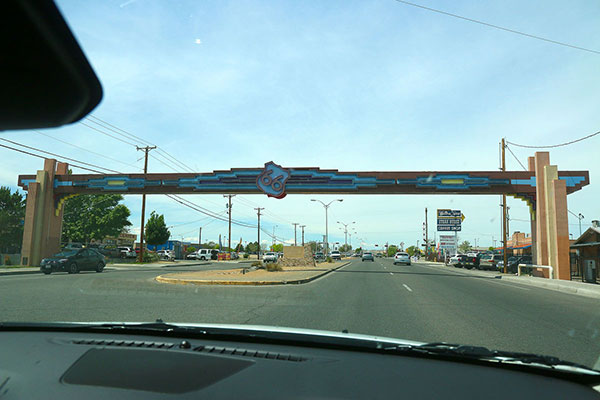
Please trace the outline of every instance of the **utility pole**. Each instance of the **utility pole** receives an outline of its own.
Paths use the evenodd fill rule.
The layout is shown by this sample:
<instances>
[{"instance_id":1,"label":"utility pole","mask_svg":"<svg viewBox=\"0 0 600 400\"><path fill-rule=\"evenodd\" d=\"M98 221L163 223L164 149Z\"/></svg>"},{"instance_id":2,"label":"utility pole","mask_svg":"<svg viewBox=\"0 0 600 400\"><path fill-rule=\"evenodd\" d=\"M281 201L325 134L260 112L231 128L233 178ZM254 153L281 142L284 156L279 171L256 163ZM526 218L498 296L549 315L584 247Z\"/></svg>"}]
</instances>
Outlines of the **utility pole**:
<instances>
[{"instance_id":1,"label":"utility pole","mask_svg":"<svg viewBox=\"0 0 600 400\"><path fill-rule=\"evenodd\" d=\"M301 231L301 235L302 245L304 248L304 227L305 229L306 225L300 225Z\"/></svg>"},{"instance_id":2,"label":"utility pole","mask_svg":"<svg viewBox=\"0 0 600 400\"><path fill-rule=\"evenodd\" d=\"M294 226L294 246L297 246L297 226L300 224L298 223L292 223Z\"/></svg>"},{"instance_id":3,"label":"utility pole","mask_svg":"<svg viewBox=\"0 0 600 400\"><path fill-rule=\"evenodd\" d=\"M429 249L428 234L428 224L427 211L427 207L425 207L425 241L426 245L425 256L427 259Z\"/></svg>"},{"instance_id":4,"label":"utility pole","mask_svg":"<svg viewBox=\"0 0 600 400\"><path fill-rule=\"evenodd\" d=\"M347 239L348 237L348 226L352 224L353 224L357 223L354 221L350 223L345 223L338 221L336 222L344 226L345 240L345 244L347 248L348 241Z\"/></svg>"},{"instance_id":5,"label":"utility pole","mask_svg":"<svg viewBox=\"0 0 600 400\"><path fill-rule=\"evenodd\" d=\"M502 195L502 216L503 214L502 224L503 251L504 273L507 273L507 212L506 195L504 192ZM501 169L504 173L506 171L505 156L505 140L506 139L502 138L501 143Z\"/></svg>"},{"instance_id":6,"label":"utility pole","mask_svg":"<svg viewBox=\"0 0 600 400\"><path fill-rule=\"evenodd\" d=\"M139 262L143 262L144 248L145 213L146 195L142 193L142 202L141 219L140 242ZM137 151L144 151L145 155L144 168L144 178L146 178L148 163L148 154L150 150L156 149L156 146L150 146L140 147L136 146Z\"/></svg>"},{"instance_id":7,"label":"utility pole","mask_svg":"<svg viewBox=\"0 0 600 400\"><path fill-rule=\"evenodd\" d=\"M228 194L229 195L224 195L222 196L228 198L228 204L226 204L228 215L228 243L229 253L231 253L231 229L232 209L232 198L236 195Z\"/></svg>"},{"instance_id":8,"label":"utility pole","mask_svg":"<svg viewBox=\"0 0 600 400\"><path fill-rule=\"evenodd\" d=\"M257 210L258 222L258 227L257 231L258 235L258 259L260 260L261 249L260 236L260 222L261 210L264 210L264 208L258 207L259 208L254 208L254 210Z\"/></svg>"},{"instance_id":9,"label":"utility pole","mask_svg":"<svg viewBox=\"0 0 600 400\"><path fill-rule=\"evenodd\" d=\"M199 227L199 242L198 249L202 248L201 247L201 243L202 231L202 227Z\"/></svg>"}]
</instances>

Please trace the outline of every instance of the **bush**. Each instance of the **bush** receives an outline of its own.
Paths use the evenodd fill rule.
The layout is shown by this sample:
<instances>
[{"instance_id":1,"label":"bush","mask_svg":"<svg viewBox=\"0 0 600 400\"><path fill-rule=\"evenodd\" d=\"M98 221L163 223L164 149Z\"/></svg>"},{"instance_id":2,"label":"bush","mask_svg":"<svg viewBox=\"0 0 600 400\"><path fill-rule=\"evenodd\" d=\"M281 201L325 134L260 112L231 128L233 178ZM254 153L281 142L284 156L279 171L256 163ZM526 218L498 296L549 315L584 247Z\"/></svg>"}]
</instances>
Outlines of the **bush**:
<instances>
[{"instance_id":1,"label":"bush","mask_svg":"<svg viewBox=\"0 0 600 400\"><path fill-rule=\"evenodd\" d=\"M159 257L156 253L147 251L145 251L143 255L143 263L150 263L159 261Z\"/></svg>"},{"instance_id":2,"label":"bush","mask_svg":"<svg viewBox=\"0 0 600 400\"><path fill-rule=\"evenodd\" d=\"M281 271L284 269L277 263L269 263L267 264L266 265L266 270L270 272Z\"/></svg>"},{"instance_id":3,"label":"bush","mask_svg":"<svg viewBox=\"0 0 600 400\"><path fill-rule=\"evenodd\" d=\"M253 267L257 267L259 268L263 267L263 263L260 261L254 261L256 262L252 262L251 266Z\"/></svg>"},{"instance_id":4,"label":"bush","mask_svg":"<svg viewBox=\"0 0 600 400\"><path fill-rule=\"evenodd\" d=\"M332 257L328 256L326 259L326 262L331 263L333 263L333 261Z\"/></svg>"},{"instance_id":5,"label":"bush","mask_svg":"<svg viewBox=\"0 0 600 400\"><path fill-rule=\"evenodd\" d=\"M244 259L248 259L249 258L249 254L248 253L244 253L243 256Z\"/></svg>"}]
</instances>

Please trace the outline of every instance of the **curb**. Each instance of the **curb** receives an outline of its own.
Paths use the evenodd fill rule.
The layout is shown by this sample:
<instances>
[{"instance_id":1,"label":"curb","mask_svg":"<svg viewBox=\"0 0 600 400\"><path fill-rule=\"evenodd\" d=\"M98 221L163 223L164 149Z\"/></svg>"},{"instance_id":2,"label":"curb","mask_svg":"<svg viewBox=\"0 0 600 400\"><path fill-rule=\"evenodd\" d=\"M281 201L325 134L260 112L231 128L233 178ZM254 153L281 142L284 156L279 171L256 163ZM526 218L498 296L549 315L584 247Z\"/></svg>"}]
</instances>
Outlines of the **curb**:
<instances>
[{"instance_id":1,"label":"curb","mask_svg":"<svg viewBox=\"0 0 600 400\"><path fill-rule=\"evenodd\" d=\"M494 274L476 273L479 271L457 269L456 273L465 275L494 278L527 286L540 288L591 298L600 298L600 289L599 285L590 284L574 281L562 281L558 280L525 276L520 277L513 275L507 275L497 272ZM584 286L580 287L578 285L589 285L589 287Z\"/></svg>"},{"instance_id":2,"label":"curb","mask_svg":"<svg viewBox=\"0 0 600 400\"><path fill-rule=\"evenodd\" d=\"M41 274L41 272L40 270L30 271L19 271L17 270L13 272L11 271L0 271L0 276L15 275L35 274Z\"/></svg>"},{"instance_id":3,"label":"curb","mask_svg":"<svg viewBox=\"0 0 600 400\"><path fill-rule=\"evenodd\" d=\"M298 279L287 281L239 281L217 280L207 280L187 279L167 278L162 276L158 276L154 279L158 282L173 284L210 285L233 285L256 286L271 286L280 285L301 284L308 283L350 264L350 260L337 267L323 272L317 275L308 278Z\"/></svg>"}]
</instances>

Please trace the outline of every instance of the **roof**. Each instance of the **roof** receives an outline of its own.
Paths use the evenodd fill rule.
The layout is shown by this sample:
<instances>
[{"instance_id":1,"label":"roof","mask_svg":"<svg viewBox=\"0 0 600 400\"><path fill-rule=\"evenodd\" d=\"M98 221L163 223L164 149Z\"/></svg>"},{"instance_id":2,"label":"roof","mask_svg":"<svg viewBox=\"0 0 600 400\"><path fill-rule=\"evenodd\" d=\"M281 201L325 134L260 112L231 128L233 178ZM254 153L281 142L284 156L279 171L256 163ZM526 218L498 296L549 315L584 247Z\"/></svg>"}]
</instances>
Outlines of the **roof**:
<instances>
[{"instance_id":1,"label":"roof","mask_svg":"<svg viewBox=\"0 0 600 400\"><path fill-rule=\"evenodd\" d=\"M594 232L598 234L600 234L600 228L594 227L592 226L587 229L571 246L572 247L582 247L577 245L585 243L584 240L587 236ZM592 245L594 244L589 244Z\"/></svg>"}]
</instances>

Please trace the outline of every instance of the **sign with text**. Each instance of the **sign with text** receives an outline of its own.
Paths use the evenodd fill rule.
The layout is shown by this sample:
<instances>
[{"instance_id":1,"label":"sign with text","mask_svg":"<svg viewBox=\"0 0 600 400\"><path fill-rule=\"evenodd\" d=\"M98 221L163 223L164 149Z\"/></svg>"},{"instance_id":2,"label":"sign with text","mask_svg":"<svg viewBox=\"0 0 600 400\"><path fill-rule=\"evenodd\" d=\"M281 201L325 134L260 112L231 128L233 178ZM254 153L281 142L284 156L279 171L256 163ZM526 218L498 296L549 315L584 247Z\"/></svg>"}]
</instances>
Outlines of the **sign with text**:
<instances>
[{"instance_id":1,"label":"sign with text","mask_svg":"<svg viewBox=\"0 0 600 400\"><path fill-rule=\"evenodd\" d=\"M439 209L437 211L437 231L461 231L461 225L463 218L464 220L461 210Z\"/></svg>"}]
</instances>

